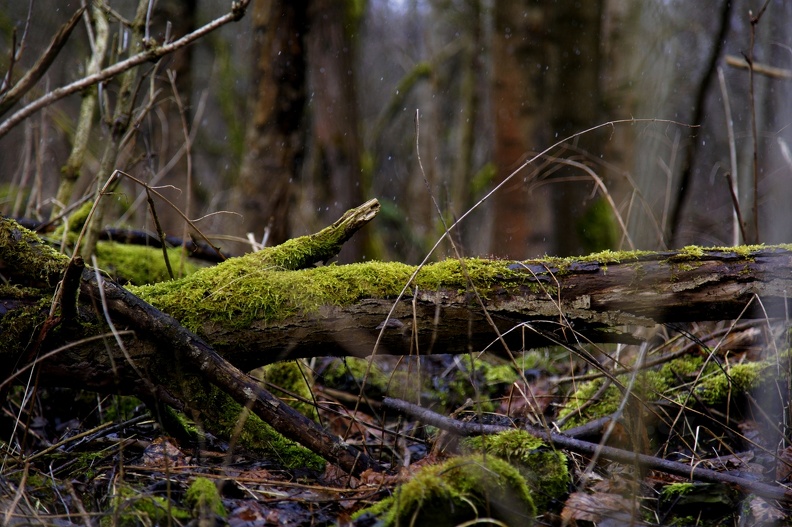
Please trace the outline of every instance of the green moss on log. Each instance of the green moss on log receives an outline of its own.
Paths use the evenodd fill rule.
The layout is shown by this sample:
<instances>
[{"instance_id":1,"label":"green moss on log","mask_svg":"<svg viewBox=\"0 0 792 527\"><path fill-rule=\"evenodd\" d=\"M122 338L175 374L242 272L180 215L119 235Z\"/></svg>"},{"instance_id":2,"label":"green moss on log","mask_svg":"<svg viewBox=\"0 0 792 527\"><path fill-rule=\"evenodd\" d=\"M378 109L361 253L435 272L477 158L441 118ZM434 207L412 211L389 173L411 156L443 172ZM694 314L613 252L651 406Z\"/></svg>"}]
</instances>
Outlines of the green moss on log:
<instances>
[{"instance_id":1,"label":"green moss on log","mask_svg":"<svg viewBox=\"0 0 792 527\"><path fill-rule=\"evenodd\" d=\"M281 320L300 312L316 312L321 306L330 305L340 306L352 304L363 298L395 298L409 282L415 268L401 263L374 262L336 266L332 265L295 271L283 270L269 259L254 253L226 261L215 267L199 271L181 280L130 288L134 294L173 316L190 329L197 330L205 323L212 322L228 327L246 327L256 320L270 321ZM465 259L464 266L457 260L448 260L423 267L412 283L422 290L437 290L441 288L464 291L468 289L468 277L484 296L494 284L530 284L530 277L524 273L516 273L508 267L511 262L476 259Z\"/></svg>"},{"instance_id":2,"label":"green moss on log","mask_svg":"<svg viewBox=\"0 0 792 527\"><path fill-rule=\"evenodd\" d=\"M24 274L28 282L37 287L54 288L69 262L69 258L59 253L45 243L34 233L22 227L12 220L4 218L0 223L0 268L9 268L18 275Z\"/></svg>"}]
</instances>

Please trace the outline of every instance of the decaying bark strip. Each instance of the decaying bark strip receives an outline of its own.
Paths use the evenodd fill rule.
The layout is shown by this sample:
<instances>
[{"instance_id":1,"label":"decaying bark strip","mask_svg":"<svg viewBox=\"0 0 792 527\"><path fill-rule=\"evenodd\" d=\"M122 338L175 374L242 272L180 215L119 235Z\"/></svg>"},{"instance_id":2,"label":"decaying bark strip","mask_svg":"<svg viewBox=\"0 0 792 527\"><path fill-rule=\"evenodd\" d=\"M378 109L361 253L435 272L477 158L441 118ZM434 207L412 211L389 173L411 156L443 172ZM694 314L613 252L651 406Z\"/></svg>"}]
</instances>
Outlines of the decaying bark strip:
<instances>
[{"instance_id":1,"label":"decaying bark strip","mask_svg":"<svg viewBox=\"0 0 792 527\"><path fill-rule=\"evenodd\" d=\"M7 285L0 286L0 352L3 364L13 365L30 351L29 343L36 342L38 356L65 345L71 345L40 364L40 382L152 397L178 408L191 404L168 374L176 365L218 387L283 433L355 474L377 464L324 432L253 383L242 371L289 358L334 355L370 355L379 333L383 333L377 353L466 353L469 349L502 352L504 343L513 351L557 341L607 341L631 339L630 327L655 323L782 315L789 306L786 291L792 290L792 251L786 246L703 250L698 247L663 253L602 253L578 259L551 258L523 262L475 259L446 261L424 266L410 283L415 267L377 262L339 266L312 267L318 262L326 262L356 230L372 219L380 206L373 200L350 212L322 232L232 260L177 281L129 290L97 278L93 269L83 271L77 308L63 306L59 315L48 318L49 303L69 261L10 220L0 218L0 271ZM103 302L118 330L133 330L118 336L123 352L113 338L84 340L107 332L100 306ZM475 295L479 296L499 331L490 326ZM408 292L387 317L399 293L409 281Z\"/></svg>"}]
</instances>

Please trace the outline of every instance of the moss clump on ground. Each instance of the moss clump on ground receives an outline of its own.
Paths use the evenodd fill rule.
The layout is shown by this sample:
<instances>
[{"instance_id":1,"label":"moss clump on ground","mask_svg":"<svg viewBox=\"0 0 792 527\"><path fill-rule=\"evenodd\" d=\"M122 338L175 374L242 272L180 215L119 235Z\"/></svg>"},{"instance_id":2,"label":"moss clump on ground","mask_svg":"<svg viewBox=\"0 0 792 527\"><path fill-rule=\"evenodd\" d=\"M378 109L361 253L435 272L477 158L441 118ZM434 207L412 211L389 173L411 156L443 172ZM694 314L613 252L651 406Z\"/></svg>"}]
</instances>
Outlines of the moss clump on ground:
<instances>
[{"instance_id":1,"label":"moss clump on ground","mask_svg":"<svg viewBox=\"0 0 792 527\"><path fill-rule=\"evenodd\" d=\"M519 374L512 364L499 361L496 357L486 355L474 357L470 355L463 355L458 357L459 368L452 369L448 376L438 380L432 388L436 392L439 401L443 407L452 409L457 408L471 398L477 398L477 409L484 412L491 412L496 410L500 401L492 398L502 393L504 388L519 379Z\"/></svg>"},{"instance_id":2,"label":"moss clump on ground","mask_svg":"<svg viewBox=\"0 0 792 527\"><path fill-rule=\"evenodd\" d=\"M642 400L651 401L667 398L683 404L699 401L708 405L723 405L757 387L766 372L773 371L778 367L777 361L773 359L765 361L731 365L719 365L714 359L707 362L700 356L689 356L672 360L657 370L641 372L635 385L641 390L636 393ZM582 413L568 420L563 428L571 428L601 417L613 414L618 408L623 398L623 393L613 384L600 396L598 401L588 405L588 401L600 388L604 380L598 379L580 385L575 393L570 396L568 404L558 415L562 418L572 413L578 413L583 404L587 404ZM617 378L625 387L629 382L629 375L622 375ZM684 382L692 382L698 379L691 395L689 385L679 386Z\"/></svg>"},{"instance_id":3,"label":"moss clump on ground","mask_svg":"<svg viewBox=\"0 0 792 527\"><path fill-rule=\"evenodd\" d=\"M536 508L529 488L520 472L508 463L494 456L471 455L457 457L441 464L424 467L409 481L397 488L393 495L370 507L356 513L355 518L368 517L376 518L384 527L398 525L430 525L434 527L449 527L482 518L491 518L509 525L533 525L536 514Z\"/></svg>"},{"instance_id":4,"label":"moss clump on ground","mask_svg":"<svg viewBox=\"0 0 792 527\"><path fill-rule=\"evenodd\" d=\"M256 415L241 406L223 391L214 386L201 383L202 382L182 382L182 387L189 400L188 407L202 409L201 414L195 417L205 429L220 437L227 438L246 449L277 461L286 468L304 468L323 472L326 463L324 459L306 448L284 437Z\"/></svg>"},{"instance_id":5,"label":"moss clump on ground","mask_svg":"<svg viewBox=\"0 0 792 527\"><path fill-rule=\"evenodd\" d=\"M141 525L163 525L170 524L173 520L182 521L187 521L191 519L191 513L177 506L165 497L155 496L138 492L126 486L117 487L116 495L111 499L111 514L102 518L99 524L103 527L131 527Z\"/></svg>"},{"instance_id":6,"label":"moss clump on ground","mask_svg":"<svg viewBox=\"0 0 792 527\"><path fill-rule=\"evenodd\" d=\"M321 382L326 386L336 389L353 393L359 392L365 380L366 393L371 396L381 396L386 394L389 383L389 376L378 365L374 357L365 358L349 357L333 359L321 373Z\"/></svg>"},{"instance_id":7,"label":"moss clump on ground","mask_svg":"<svg viewBox=\"0 0 792 527\"><path fill-rule=\"evenodd\" d=\"M537 438L525 431L515 429L492 435L474 437L465 439L462 443L463 448L472 450L495 456L508 462L519 470L531 490L538 510L546 510L554 500L558 500L568 493L571 481L566 456L561 452L553 449Z\"/></svg>"},{"instance_id":8,"label":"moss clump on ground","mask_svg":"<svg viewBox=\"0 0 792 527\"><path fill-rule=\"evenodd\" d=\"M457 409L471 399L476 399L478 411L493 412L500 401L492 399L501 393L504 388L518 379L519 374L513 365L488 355L472 358L468 354L456 357L459 367L451 368L441 377L425 373L425 369L436 373L436 365L431 364L434 357L420 357L423 362L419 365L413 358L404 358L392 372L385 371L379 365L376 357L367 359L350 357L332 360L322 372L320 380L325 386L344 391L358 393L365 382L365 394L370 397L389 396L411 401L436 402L445 409Z\"/></svg>"},{"instance_id":9,"label":"moss clump on ground","mask_svg":"<svg viewBox=\"0 0 792 527\"><path fill-rule=\"evenodd\" d=\"M723 519L734 515L741 499L739 494L733 489L724 484L716 483L683 483L670 484L663 487L659 500L659 511L664 519L663 523L670 525L694 525L708 526L723 525Z\"/></svg>"},{"instance_id":10,"label":"moss clump on ground","mask_svg":"<svg viewBox=\"0 0 792 527\"><path fill-rule=\"evenodd\" d=\"M227 516L227 512L222 502L218 489L212 480L202 477L197 477L189 487L186 493L185 500L186 504L192 508L193 517L198 518L210 518L215 515L224 518Z\"/></svg>"},{"instance_id":11,"label":"moss clump on ground","mask_svg":"<svg viewBox=\"0 0 792 527\"><path fill-rule=\"evenodd\" d=\"M765 361L739 364L729 367L726 375L720 368L713 374L703 378L696 388L696 393L699 399L708 404L723 404L731 397L739 396L755 388L766 372L775 367L775 362L771 363Z\"/></svg>"}]
</instances>

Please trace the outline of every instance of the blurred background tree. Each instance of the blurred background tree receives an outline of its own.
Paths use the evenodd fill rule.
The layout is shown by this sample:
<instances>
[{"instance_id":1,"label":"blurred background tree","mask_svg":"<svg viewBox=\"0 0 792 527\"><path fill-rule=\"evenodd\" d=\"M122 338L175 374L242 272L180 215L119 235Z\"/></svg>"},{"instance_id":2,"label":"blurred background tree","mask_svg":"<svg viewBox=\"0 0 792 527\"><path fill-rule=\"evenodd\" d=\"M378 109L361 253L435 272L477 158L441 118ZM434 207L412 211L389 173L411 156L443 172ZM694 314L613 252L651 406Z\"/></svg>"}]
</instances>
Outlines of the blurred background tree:
<instances>
[{"instance_id":1,"label":"blurred background tree","mask_svg":"<svg viewBox=\"0 0 792 527\"><path fill-rule=\"evenodd\" d=\"M741 0L704 5L676 0L515 1L469 0L255 0L247 17L202 39L182 53L139 68L133 94L132 126L113 166L156 185L193 218L221 210L237 213L212 215L198 224L234 251L249 250L232 242L249 232L270 244L315 230L364 199L377 196L383 204L382 216L342 257L344 261L372 258L420 261L448 223L452 223L524 161L567 136L604 122L620 119L650 118L702 125L696 129L664 122L612 125L578 137L536 159L466 218L453 237L465 254L523 258L545 254L573 254L609 247L652 249L693 243L729 245L740 239L726 173L732 176L749 240L790 241L790 168L789 32L792 4L770 0L762 17L751 23L766 2ZM54 199L78 134L80 107L88 91L45 108L0 138L0 212L46 220L58 211ZM77 0L38 0L34 3L0 0L0 72L16 81L33 65L55 32L83 3ZM90 134L67 206L94 192L104 146L112 134L112 110L119 94L120 78L97 87ZM33 98L85 75L96 46L97 22L89 9L46 74L11 112ZM147 20L148 33L159 42L177 37L229 10L229 2L216 0L155 0ZM122 181L103 224L150 230L154 228L139 187ZM102 3L110 39L101 60L105 66L126 55L137 5L109 0ZM180 235L184 224L161 208L167 232Z\"/></svg>"}]
</instances>

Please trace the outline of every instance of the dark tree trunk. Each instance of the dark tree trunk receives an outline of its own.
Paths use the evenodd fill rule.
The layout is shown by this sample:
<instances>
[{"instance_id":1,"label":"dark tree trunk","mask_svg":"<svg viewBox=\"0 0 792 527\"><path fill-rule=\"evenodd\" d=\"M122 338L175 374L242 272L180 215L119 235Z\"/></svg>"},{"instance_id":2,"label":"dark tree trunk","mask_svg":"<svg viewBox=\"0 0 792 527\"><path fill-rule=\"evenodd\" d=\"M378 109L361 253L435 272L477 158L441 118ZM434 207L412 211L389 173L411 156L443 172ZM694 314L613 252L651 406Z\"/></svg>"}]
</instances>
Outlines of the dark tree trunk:
<instances>
[{"instance_id":1,"label":"dark tree trunk","mask_svg":"<svg viewBox=\"0 0 792 527\"><path fill-rule=\"evenodd\" d=\"M301 132L306 96L305 34L307 30L307 0L259 0L254 4L253 19L256 52L251 95L248 105L250 113L246 134L244 155L233 209L244 215L242 225L245 232L253 232L258 240L262 239L266 228L270 227L269 244L281 243L289 237L291 228L290 219L295 195L293 185L299 171L299 161L303 156L304 142Z\"/></svg>"},{"instance_id":2,"label":"dark tree trunk","mask_svg":"<svg viewBox=\"0 0 792 527\"><path fill-rule=\"evenodd\" d=\"M350 0L313 0L309 5L310 29L306 39L308 51L310 77L312 88L311 110L313 136L311 168L312 184L315 194L310 201L317 204L319 224L327 224L346 210L361 202L364 194L361 180L359 123L356 92L355 59L358 20L353 18ZM360 259L365 242L364 237L359 234L342 252L342 261L354 261Z\"/></svg>"},{"instance_id":3,"label":"dark tree trunk","mask_svg":"<svg viewBox=\"0 0 792 527\"><path fill-rule=\"evenodd\" d=\"M523 162L560 139L595 125L600 113L599 93L600 55L599 47L602 4L600 0L581 3L566 0L550 3L533 0L522 0L518 2L496 2L493 42L494 70L493 105L495 116L495 162L498 168L498 182L502 181ZM593 184L583 171L565 166L552 159L540 159L522 171L494 196L492 251L495 255L519 258L548 254L567 255L585 252L581 237L582 221ZM598 156L603 150L596 136L586 135L575 141L576 147ZM564 157L575 156L578 163L586 161L577 154L557 150L549 154Z\"/></svg>"}]
</instances>

